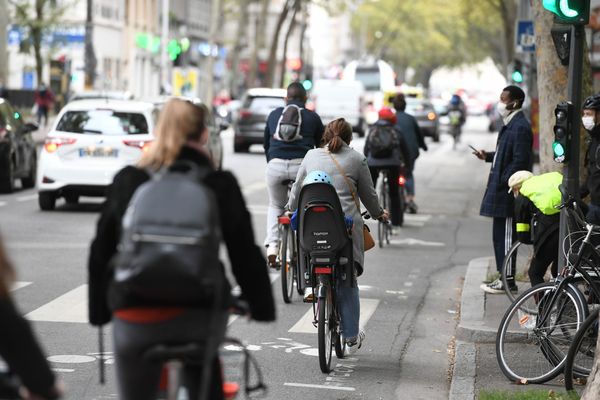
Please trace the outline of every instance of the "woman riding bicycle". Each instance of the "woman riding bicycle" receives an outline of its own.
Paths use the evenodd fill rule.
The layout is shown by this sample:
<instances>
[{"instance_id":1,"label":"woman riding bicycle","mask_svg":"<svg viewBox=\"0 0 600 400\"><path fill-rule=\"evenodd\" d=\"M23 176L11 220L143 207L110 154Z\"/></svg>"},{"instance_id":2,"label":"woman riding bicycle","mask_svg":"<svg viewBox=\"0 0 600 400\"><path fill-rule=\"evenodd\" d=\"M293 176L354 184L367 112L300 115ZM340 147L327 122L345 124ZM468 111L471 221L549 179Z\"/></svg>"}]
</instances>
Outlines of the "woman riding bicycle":
<instances>
[{"instance_id":1,"label":"woman riding bicycle","mask_svg":"<svg viewBox=\"0 0 600 400\"><path fill-rule=\"evenodd\" d=\"M181 99L171 99L161 112L154 134L155 140L136 167L127 166L115 176L97 226L96 236L92 244L89 260L89 318L92 325L108 324L112 317L119 400L152 400L156 398L162 365L148 361L142 356L147 349L159 343L185 344L206 336L208 316L206 308L172 305L145 305L124 289L113 285L113 274L110 261L116 253L121 234L121 220L136 189L151 178L149 171L156 172L180 161L210 170L202 182L213 191L217 203L222 236L227 247L233 273L242 290L243 295L249 304L251 318L260 321L271 321L275 319L275 307L265 259L255 241L249 213L239 186L234 176L228 172L214 171L205 147L209 135L206 123L208 116L206 108ZM212 377L210 381L210 399L223 399L219 361L215 356L212 365ZM186 367L186 378L196 383L201 377L201 371L191 366ZM225 331L228 313L223 307L220 318L219 335ZM231 292L227 282L223 290L226 296Z\"/></svg>"},{"instance_id":2,"label":"woman riding bicycle","mask_svg":"<svg viewBox=\"0 0 600 400\"><path fill-rule=\"evenodd\" d=\"M297 208L299 194L305 177L312 171L318 170L326 172L331 178L339 198L344 214L352 216L354 223L352 232L353 254L357 277L362 274L364 266L364 249L363 222L361 213L357 206L358 198L363 203L371 216L388 221L388 212L380 207L365 157L348 146L352 139L352 126L341 117L330 122L326 127L323 139L324 147L308 151L300 166L290 197L288 208L293 210ZM358 285L351 287L339 286L337 293L341 316L342 334L351 353L360 347L365 336L364 332L359 330L360 307ZM312 288L307 288L305 296L312 292Z\"/></svg>"}]
</instances>

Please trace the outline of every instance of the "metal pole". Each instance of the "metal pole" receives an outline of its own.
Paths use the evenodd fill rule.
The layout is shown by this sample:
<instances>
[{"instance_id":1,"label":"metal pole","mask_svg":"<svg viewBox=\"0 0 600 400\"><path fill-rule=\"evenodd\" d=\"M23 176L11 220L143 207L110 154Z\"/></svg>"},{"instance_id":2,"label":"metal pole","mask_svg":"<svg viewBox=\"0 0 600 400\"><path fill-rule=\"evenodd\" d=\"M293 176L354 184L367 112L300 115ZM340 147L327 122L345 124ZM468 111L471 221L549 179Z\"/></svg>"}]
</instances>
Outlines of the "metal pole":
<instances>
[{"instance_id":1,"label":"metal pole","mask_svg":"<svg viewBox=\"0 0 600 400\"><path fill-rule=\"evenodd\" d=\"M569 152L569 160L564 169L563 182L570 194L575 198L579 198L579 147L580 141L579 134L581 127L582 80L584 47L584 42L585 38L583 25L571 25L570 59L568 73L568 99L573 105L573 111L570 122L571 128L568 152ZM567 219L566 210L563 208L560 217L559 243L562 243L567 234ZM565 266L565 261L564 256L559 245L559 262L560 266Z\"/></svg>"},{"instance_id":2,"label":"metal pole","mask_svg":"<svg viewBox=\"0 0 600 400\"><path fill-rule=\"evenodd\" d=\"M169 30L169 0L162 0L161 27L160 69L160 83L159 92L166 88L169 80L168 71L168 65L167 50Z\"/></svg>"}]
</instances>

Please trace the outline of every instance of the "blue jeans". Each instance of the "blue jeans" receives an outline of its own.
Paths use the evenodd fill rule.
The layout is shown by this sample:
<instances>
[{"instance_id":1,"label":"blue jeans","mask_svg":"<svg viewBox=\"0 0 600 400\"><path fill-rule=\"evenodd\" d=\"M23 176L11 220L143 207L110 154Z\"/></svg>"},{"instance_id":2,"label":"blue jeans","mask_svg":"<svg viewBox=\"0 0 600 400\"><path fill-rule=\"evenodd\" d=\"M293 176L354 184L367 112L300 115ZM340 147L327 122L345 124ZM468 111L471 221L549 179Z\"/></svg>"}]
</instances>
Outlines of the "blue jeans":
<instances>
[{"instance_id":1,"label":"blue jeans","mask_svg":"<svg viewBox=\"0 0 600 400\"><path fill-rule=\"evenodd\" d=\"M342 334L345 339L353 338L357 336L359 332L360 304L359 297L359 289L357 284L352 287L348 287L341 283L337 283L337 304L341 319L341 324Z\"/></svg>"}]
</instances>

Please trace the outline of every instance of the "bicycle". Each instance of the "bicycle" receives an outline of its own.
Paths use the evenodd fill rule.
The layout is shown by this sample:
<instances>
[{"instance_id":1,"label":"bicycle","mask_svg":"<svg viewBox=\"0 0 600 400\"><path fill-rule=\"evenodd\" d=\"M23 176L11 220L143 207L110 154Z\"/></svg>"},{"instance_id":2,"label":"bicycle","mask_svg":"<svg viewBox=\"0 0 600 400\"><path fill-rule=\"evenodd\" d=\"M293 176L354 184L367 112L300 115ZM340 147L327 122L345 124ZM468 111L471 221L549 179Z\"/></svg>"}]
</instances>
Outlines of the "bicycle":
<instances>
[{"instance_id":1,"label":"bicycle","mask_svg":"<svg viewBox=\"0 0 600 400\"><path fill-rule=\"evenodd\" d=\"M462 128L461 114L462 115L461 111L455 110L451 110L448 114L450 121L450 133L453 139L453 149L455 149L458 142L459 142Z\"/></svg>"},{"instance_id":2,"label":"bicycle","mask_svg":"<svg viewBox=\"0 0 600 400\"><path fill-rule=\"evenodd\" d=\"M298 258L298 250L296 234L291 227L290 213L286 213L278 218L278 225L280 241L278 253L276 261L277 267L280 268L282 294L284 302L290 304L292 300L294 283L296 283L296 288L299 295L302 296L304 292L304 286L299 278L301 274ZM288 191L288 199L294 180L284 180L281 184L287 185Z\"/></svg>"},{"instance_id":3,"label":"bicycle","mask_svg":"<svg viewBox=\"0 0 600 400\"><path fill-rule=\"evenodd\" d=\"M518 292L512 290L508 280L509 276L513 276L516 284L518 282L520 288L526 287L528 289L531 287L528 275L529 268L534 255L533 245L515 241L507 253L504 260L502 269L501 278L505 292L511 303L515 301Z\"/></svg>"},{"instance_id":4,"label":"bicycle","mask_svg":"<svg viewBox=\"0 0 600 400\"><path fill-rule=\"evenodd\" d=\"M583 389L593 366L596 346L598 338L598 320L600 313L600 309L596 308L588 317L577 332L570 347L566 358L564 370L564 382L566 391L574 391L576 383Z\"/></svg>"},{"instance_id":5,"label":"bicycle","mask_svg":"<svg viewBox=\"0 0 600 400\"><path fill-rule=\"evenodd\" d=\"M390 210L391 201L389 195L389 180L388 171L384 169L380 170L381 178L381 183L379 186L379 191L378 195L380 203L383 209ZM403 175L399 175L398 184L400 207L396 210L391 210L392 213L397 213L398 215L399 226L402 226L404 221L404 210L406 206L405 187L406 180ZM384 244L390 245L390 238L392 230L391 223L388 221L378 221L378 244L380 248L384 248Z\"/></svg>"},{"instance_id":6,"label":"bicycle","mask_svg":"<svg viewBox=\"0 0 600 400\"><path fill-rule=\"evenodd\" d=\"M600 228L587 224L585 237L577 247L575 262L567 265L553 282L540 284L526 291L513 302L506 312L500 324L496 340L496 353L501 370L510 380L525 383L542 383L554 378L563 370L568 350L578 330L588 315L588 301L600 298L600 280L596 266L600 266L600 255L590 240L592 233ZM577 219L577 203L561 189L566 200L558 208L565 209L571 219Z\"/></svg>"}]
</instances>

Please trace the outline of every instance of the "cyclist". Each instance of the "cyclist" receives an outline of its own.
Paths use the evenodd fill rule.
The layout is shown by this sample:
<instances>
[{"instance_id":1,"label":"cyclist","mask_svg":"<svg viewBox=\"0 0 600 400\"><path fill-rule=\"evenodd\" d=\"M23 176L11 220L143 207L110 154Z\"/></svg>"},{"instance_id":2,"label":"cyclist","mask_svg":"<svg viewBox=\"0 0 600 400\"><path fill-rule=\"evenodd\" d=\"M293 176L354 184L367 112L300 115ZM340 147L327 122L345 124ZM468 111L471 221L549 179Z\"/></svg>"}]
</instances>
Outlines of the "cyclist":
<instances>
[{"instance_id":1,"label":"cyclist","mask_svg":"<svg viewBox=\"0 0 600 400\"><path fill-rule=\"evenodd\" d=\"M402 172L411 170L410 160L411 160L407 144L403 136L395 127L396 121L396 116L390 108L384 107L378 113L379 118L370 130L366 139L364 149L365 154L374 186L376 186L379 172L383 170L387 171L390 202L390 211L392 224L395 226L400 226L400 216L403 210L400 210L401 205L399 189L399 177Z\"/></svg>"},{"instance_id":2,"label":"cyclist","mask_svg":"<svg viewBox=\"0 0 600 400\"><path fill-rule=\"evenodd\" d=\"M205 148L209 135L205 122L207 118L207 108L184 100L172 99L165 106L160 115L155 131L155 140L140 161L137 167L129 166L117 173L110 188L98 222L96 236L92 243L89 259L89 318L92 325L102 325L112 320L119 394L118 398L124 400L155 400L162 366L144 360L142 356L145 350L158 343L186 343L206 335L207 309L158 304L148 305L140 301L136 296L112 284L111 260L116 253L120 237L121 221L131 197L138 187L151 178L147 170L154 171L170 166L177 161L192 163L202 168L213 168ZM259 321L271 321L275 319L275 310L272 292L264 257L259 247L255 245L251 219L238 183L232 173L221 171L211 171L203 180L204 184L213 190L218 204L221 232L228 251L233 273L249 305L251 317ZM223 394L219 362L216 357L213 362L210 392L210 399L222 399ZM189 379L199 380L202 372L192 367L186 369ZM223 310L222 327L224 332L227 319L227 311ZM223 289L225 295L231 291L228 282Z\"/></svg>"},{"instance_id":3,"label":"cyclist","mask_svg":"<svg viewBox=\"0 0 600 400\"><path fill-rule=\"evenodd\" d=\"M0 318L2 325L0 332L0 355L9 367L10 372L18 377L22 386L18 390L20 394L12 393L10 398L21 398L31 400L59 399L63 392L61 383L59 383L49 366L42 349L39 345L29 324L16 308L9 294L9 289L14 280L14 270L9 260L1 241L0 242ZM9 388L0 387L0 398L8 394Z\"/></svg>"},{"instance_id":4,"label":"cyclist","mask_svg":"<svg viewBox=\"0 0 600 400\"><path fill-rule=\"evenodd\" d=\"M449 102L448 109L448 115L450 119L451 128L453 129L452 133L456 141L460 136L462 127L466 121L466 107L460 96L457 94L453 94Z\"/></svg>"},{"instance_id":5,"label":"cyclist","mask_svg":"<svg viewBox=\"0 0 600 400\"><path fill-rule=\"evenodd\" d=\"M288 209L297 209L298 197L303 181L311 171L322 171L326 173L337 191L344 214L353 217L354 227L352 231L353 253L356 276L360 276L364 268L364 251L363 222L361 213L357 206L357 201L362 201L371 216L387 221L389 216L387 211L381 208L372 181L365 157L348 146L352 139L352 126L341 117L330 122L325 129L324 138L325 147L311 150L306 155L300 166L290 197ZM360 307L358 285L354 283L351 288L340 284L337 291L340 308L342 332L349 350L353 352L360 348L365 336L364 331L359 331ZM307 288L305 295L305 301L311 301L308 297L312 292L312 288Z\"/></svg>"},{"instance_id":6,"label":"cyclist","mask_svg":"<svg viewBox=\"0 0 600 400\"><path fill-rule=\"evenodd\" d=\"M534 253L528 272L532 287L544 282L544 276L549 265L552 264L551 273L553 277L557 277L559 236L559 210L555 207L561 203L561 194L558 187L562 180L562 176L558 171L535 176L530 171L522 170L511 175L508 182L509 189L515 196L515 217L517 237L521 243L533 243ZM509 284L514 281L514 277L508 277Z\"/></svg>"},{"instance_id":7,"label":"cyclist","mask_svg":"<svg viewBox=\"0 0 600 400\"><path fill-rule=\"evenodd\" d=\"M600 115L597 114L600 109L600 92L587 98L584 102L582 109L582 119L583 127L587 130L590 135L591 139L585 159L588 172L588 179L582 190L582 195L590 194L591 199L586 217L587 221L596 225L600 225L600 124Z\"/></svg>"},{"instance_id":8,"label":"cyclist","mask_svg":"<svg viewBox=\"0 0 600 400\"><path fill-rule=\"evenodd\" d=\"M406 106L406 101L403 93L398 93L393 97L392 101L396 114L396 126L407 144L410 154L409 169L406 184L407 210L411 213L417 213L418 208L415 202L415 186L414 171L416 160L419 156L419 148L427 152L428 149L421 131L415 118L411 115L405 112Z\"/></svg>"},{"instance_id":9,"label":"cyclist","mask_svg":"<svg viewBox=\"0 0 600 400\"><path fill-rule=\"evenodd\" d=\"M293 82L287 87L286 107L280 107L272 111L268 117L264 133L264 147L267 160L266 177L269 200L269 204L267 216L266 236L264 244L267 248L267 259L270 267L276 267L276 259L279 244L278 217L283 213L287 200L287 187L281 183L287 180L294 180L303 158L308 151L320 145L324 128L320 117L315 113L305 108L307 93L304 87L298 82ZM298 134L289 141L279 135L285 111L288 116L288 110L293 113L296 109L298 114L293 122L298 124Z\"/></svg>"}]
</instances>

